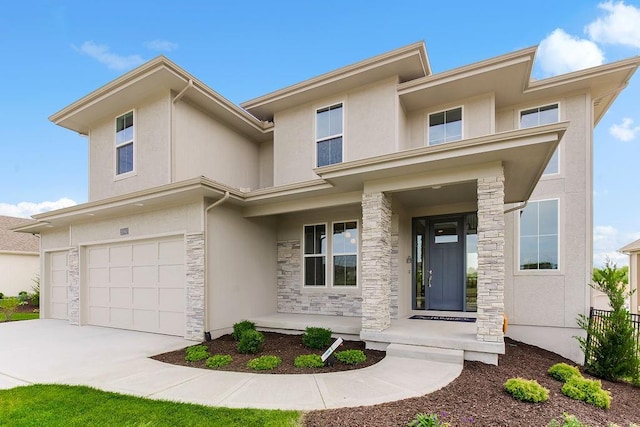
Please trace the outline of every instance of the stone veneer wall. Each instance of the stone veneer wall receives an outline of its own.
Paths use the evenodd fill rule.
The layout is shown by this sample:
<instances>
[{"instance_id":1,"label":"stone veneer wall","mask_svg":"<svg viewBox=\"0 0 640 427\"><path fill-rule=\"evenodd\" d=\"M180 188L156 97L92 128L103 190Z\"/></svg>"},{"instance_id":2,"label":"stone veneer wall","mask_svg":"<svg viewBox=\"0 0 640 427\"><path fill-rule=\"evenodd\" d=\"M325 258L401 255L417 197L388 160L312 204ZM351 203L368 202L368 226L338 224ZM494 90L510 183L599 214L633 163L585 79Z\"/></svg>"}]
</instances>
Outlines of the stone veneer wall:
<instances>
[{"instance_id":1,"label":"stone veneer wall","mask_svg":"<svg viewBox=\"0 0 640 427\"><path fill-rule=\"evenodd\" d=\"M68 276L69 298L68 313L69 323L72 325L80 325L80 285L79 262L79 250L76 246L68 250Z\"/></svg>"},{"instance_id":2,"label":"stone veneer wall","mask_svg":"<svg viewBox=\"0 0 640 427\"><path fill-rule=\"evenodd\" d=\"M362 331L382 331L390 326L391 307L391 215L392 211L390 197L381 192L375 193L364 193L362 197L362 212L363 216L361 253L362 289Z\"/></svg>"},{"instance_id":3,"label":"stone veneer wall","mask_svg":"<svg viewBox=\"0 0 640 427\"><path fill-rule=\"evenodd\" d=\"M505 223L503 210L504 206L504 174L499 175L501 176L480 178L477 183L478 207L478 267L477 328L477 339L481 341L498 342L503 342L504 285L505 277L504 244L504 237Z\"/></svg>"},{"instance_id":4,"label":"stone veneer wall","mask_svg":"<svg viewBox=\"0 0 640 427\"><path fill-rule=\"evenodd\" d=\"M202 340L204 337L205 327L204 323L205 319L205 283L204 279L205 269L205 238L204 233L195 233L186 235L186 255L187 259L186 268L186 319L185 338L189 339Z\"/></svg>"},{"instance_id":5,"label":"stone veneer wall","mask_svg":"<svg viewBox=\"0 0 640 427\"><path fill-rule=\"evenodd\" d=\"M400 261L398 257L399 255L399 232L391 232L391 257L390 261L391 265L390 288L390 315L392 319L398 319L398 314L399 310L398 301L399 273L399 265Z\"/></svg>"},{"instance_id":6,"label":"stone veneer wall","mask_svg":"<svg viewBox=\"0 0 640 427\"><path fill-rule=\"evenodd\" d=\"M301 245L299 240L290 240L277 242L277 311L284 313L313 314L344 316L361 316L362 299L359 292L336 292L326 288L316 289L303 289L302 280L302 263Z\"/></svg>"}]
</instances>

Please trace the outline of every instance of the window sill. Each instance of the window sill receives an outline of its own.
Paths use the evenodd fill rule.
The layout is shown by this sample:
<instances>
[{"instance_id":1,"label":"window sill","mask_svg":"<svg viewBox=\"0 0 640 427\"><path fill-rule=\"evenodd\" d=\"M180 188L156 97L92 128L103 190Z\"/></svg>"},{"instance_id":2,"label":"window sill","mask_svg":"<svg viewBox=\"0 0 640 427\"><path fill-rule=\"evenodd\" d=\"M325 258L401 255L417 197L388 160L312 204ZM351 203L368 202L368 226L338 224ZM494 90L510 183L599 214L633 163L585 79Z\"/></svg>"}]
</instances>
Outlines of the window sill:
<instances>
[{"instance_id":1,"label":"window sill","mask_svg":"<svg viewBox=\"0 0 640 427\"><path fill-rule=\"evenodd\" d=\"M137 176L137 172L133 171L131 172L129 172L114 176L114 182Z\"/></svg>"}]
</instances>

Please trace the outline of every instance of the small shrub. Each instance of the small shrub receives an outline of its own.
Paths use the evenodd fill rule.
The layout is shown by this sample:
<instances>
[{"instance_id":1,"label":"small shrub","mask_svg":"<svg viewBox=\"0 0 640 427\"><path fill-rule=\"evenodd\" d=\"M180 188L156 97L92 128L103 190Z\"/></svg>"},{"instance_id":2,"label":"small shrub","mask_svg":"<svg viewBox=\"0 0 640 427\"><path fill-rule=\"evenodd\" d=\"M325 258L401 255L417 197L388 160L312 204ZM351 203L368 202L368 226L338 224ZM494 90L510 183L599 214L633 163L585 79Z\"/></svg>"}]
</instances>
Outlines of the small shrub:
<instances>
[{"instance_id":1,"label":"small shrub","mask_svg":"<svg viewBox=\"0 0 640 427\"><path fill-rule=\"evenodd\" d=\"M206 345L194 345L186 349L186 355L185 360L188 361L193 362L202 360L206 359L211 356Z\"/></svg>"},{"instance_id":2,"label":"small shrub","mask_svg":"<svg viewBox=\"0 0 640 427\"><path fill-rule=\"evenodd\" d=\"M4 295L1 291L0 294L0 299L4 299Z\"/></svg>"},{"instance_id":3,"label":"small shrub","mask_svg":"<svg viewBox=\"0 0 640 427\"><path fill-rule=\"evenodd\" d=\"M591 380L580 377L572 377L566 382L562 388L562 393L567 396L573 399L583 401L603 409L609 409L611 402L611 396L609 392L601 388L601 382L597 380Z\"/></svg>"},{"instance_id":4,"label":"small shrub","mask_svg":"<svg viewBox=\"0 0 640 427\"><path fill-rule=\"evenodd\" d=\"M449 427L450 424L441 420L437 414L429 414L419 413L406 425L409 427Z\"/></svg>"},{"instance_id":5,"label":"small shrub","mask_svg":"<svg viewBox=\"0 0 640 427\"><path fill-rule=\"evenodd\" d=\"M247 366L252 369L257 370L269 370L274 369L281 364L281 358L276 356L265 355L257 358L252 359L247 362Z\"/></svg>"},{"instance_id":6,"label":"small shrub","mask_svg":"<svg viewBox=\"0 0 640 427\"><path fill-rule=\"evenodd\" d=\"M264 336L261 332L254 330L247 330L243 332L241 337L237 345L237 349L239 353L246 354L254 354L259 352L261 348L264 341Z\"/></svg>"},{"instance_id":7,"label":"small shrub","mask_svg":"<svg viewBox=\"0 0 640 427\"><path fill-rule=\"evenodd\" d=\"M547 401L549 390L543 387L535 380L528 380L521 378L512 378L507 380L504 386L506 391L518 400L525 402L540 403Z\"/></svg>"},{"instance_id":8,"label":"small shrub","mask_svg":"<svg viewBox=\"0 0 640 427\"><path fill-rule=\"evenodd\" d=\"M578 368L574 366L569 365L565 363L557 363L550 367L548 371L549 375L555 379L560 381L564 383L569 379L575 376L581 377L582 376Z\"/></svg>"},{"instance_id":9,"label":"small shrub","mask_svg":"<svg viewBox=\"0 0 640 427\"><path fill-rule=\"evenodd\" d=\"M322 360L321 356L314 354L310 354L308 355L301 355L296 357L294 361L294 366L298 368L317 368L325 366Z\"/></svg>"},{"instance_id":10,"label":"small shrub","mask_svg":"<svg viewBox=\"0 0 640 427\"><path fill-rule=\"evenodd\" d=\"M302 339L305 346L312 349L321 349L325 348L329 346L331 342L331 336L332 332L330 329L314 327L307 327L303 336Z\"/></svg>"},{"instance_id":11,"label":"small shrub","mask_svg":"<svg viewBox=\"0 0 640 427\"><path fill-rule=\"evenodd\" d=\"M20 303L19 298L6 298L0 300L0 310L5 316L5 321L9 321L17 309Z\"/></svg>"},{"instance_id":12,"label":"small shrub","mask_svg":"<svg viewBox=\"0 0 640 427\"><path fill-rule=\"evenodd\" d=\"M562 425L557 420L553 419L548 425L548 427L587 427L589 426L582 423L573 415L564 412L562 416Z\"/></svg>"},{"instance_id":13,"label":"small shrub","mask_svg":"<svg viewBox=\"0 0 640 427\"><path fill-rule=\"evenodd\" d=\"M362 363L366 361L366 356L362 350L345 350L338 352L334 353L336 359L343 363L348 364L355 365L359 363Z\"/></svg>"},{"instance_id":14,"label":"small shrub","mask_svg":"<svg viewBox=\"0 0 640 427\"><path fill-rule=\"evenodd\" d=\"M240 341L241 338L244 332L257 329L255 323L247 320L243 320L243 321L233 324L233 331L232 336L236 341Z\"/></svg>"},{"instance_id":15,"label":"small shrub","mask_svg":"<svg viewBox=\"0 0 640 427\"><path fill-rule=\"evenodd\" d=\"M40 296L40 279L39 275L37 275L31 280L35 283L34 284L31 289L33 293L30 295L30 299L31 305L38 306L39 306Z\"/></svg>"},{"instance_id":16,"label":"small shrub","mask_svg":"<svg viewBox=\"0 0 640 427\"><path fill-rule=\"evenodd\" d=\"M232 357L229 355L217 354L210 357L206 359L205 365L209 368L216 369L227 365L232 362Z\"/></svg>"}]
</instances>

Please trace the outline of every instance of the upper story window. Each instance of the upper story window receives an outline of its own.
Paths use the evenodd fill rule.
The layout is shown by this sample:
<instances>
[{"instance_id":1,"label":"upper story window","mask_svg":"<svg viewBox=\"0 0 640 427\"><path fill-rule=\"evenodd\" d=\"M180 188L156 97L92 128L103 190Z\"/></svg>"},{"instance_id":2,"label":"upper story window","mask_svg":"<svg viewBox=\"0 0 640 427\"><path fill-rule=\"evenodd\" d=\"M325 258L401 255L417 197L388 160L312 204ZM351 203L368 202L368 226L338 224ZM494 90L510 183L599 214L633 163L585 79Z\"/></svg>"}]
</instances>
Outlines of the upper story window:
<instances>
[{"instance_id":1,"label":"upper story window","mask_svg":"<svg viewBox=\"0 0 640 427\"><path fill-rule=\"evenodd\" d=\"M520 111L520 128L526 128L554 123L558 122L559 118L559 114L558 103L549 105ZM543 175L556 174L559 172L559 157L557 148L553 155L543 173Z\"/></svg>"},{"instance_id":2,"label":"upper story window","mask_svg":"<svg viewBox=\"0 0 640 427\"><path fill-rule=\"evenodd\" d=\"M316 110L316 133L317 155L317 167L325 166L342 162L343 146L343 105L341 103Z\"/></svg>"},{"instance_id":3,"label":"upper story window","mask_svg":"<svg viewBox=\"0 0 640 427\"><path fill-rule=\"evenodd\" d=\"M462 139L462 107L430 114L428 118L428 145L435 145L460 140Z\"/></svg>"},{"instance_id":4,"label":"upper story window","mask_svg":"<svg viewBox=\"0 0 640 427\"><path fill-rule=\"evenodd\" d=\"M557 270L559 255L559 216L558 199L530 202L520 213L520 242L519 270Z\"/></svg>"},{"instance_id":5,"label":"upper story window","mask_svg":"<svg viewBox=\"0 0 640 427\"><path fill-rule=\"evenodd\" d=\"M134 115L133 110L116 118L116 136L115 140L116 148L116 175L120 175L133 171L134 167L133 157L134 153Z\"/></svg>"}]
</instances>

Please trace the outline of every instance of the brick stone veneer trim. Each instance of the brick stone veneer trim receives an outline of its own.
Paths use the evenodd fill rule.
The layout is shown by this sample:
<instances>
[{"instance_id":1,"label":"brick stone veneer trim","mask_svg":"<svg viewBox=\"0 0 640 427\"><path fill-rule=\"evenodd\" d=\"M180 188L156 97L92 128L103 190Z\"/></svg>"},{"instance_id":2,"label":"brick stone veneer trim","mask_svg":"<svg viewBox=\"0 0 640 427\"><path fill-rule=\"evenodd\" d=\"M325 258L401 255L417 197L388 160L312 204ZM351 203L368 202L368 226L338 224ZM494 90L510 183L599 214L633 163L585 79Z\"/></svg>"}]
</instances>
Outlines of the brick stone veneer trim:
<instances>
[{"instance_id":1,"label":"brick stone veneer trim","mask_svg":"<svg viewBox=\"0 0 640 427\"><path fill-rule=\"evenodd\" d=\"M74 325L80 325L80 285L79 262L79 250L76 246L68 250L68 278L69 282L68 287L69 291L68 306L68 316L69 324Z\"/></svg>"},{"instance_id":2,"label":"brick stone veneer trim","mask_svg":"<svg viewBox=\"0 0 640 427\"><path fill-rule=\"evenodd\" d=\"M205 269L205 238L204 233L186 234L186 313L185 339L203 340L205 329L204 321L205 317L205 283L204 279Z\"/></svg>"}]
</instances>

